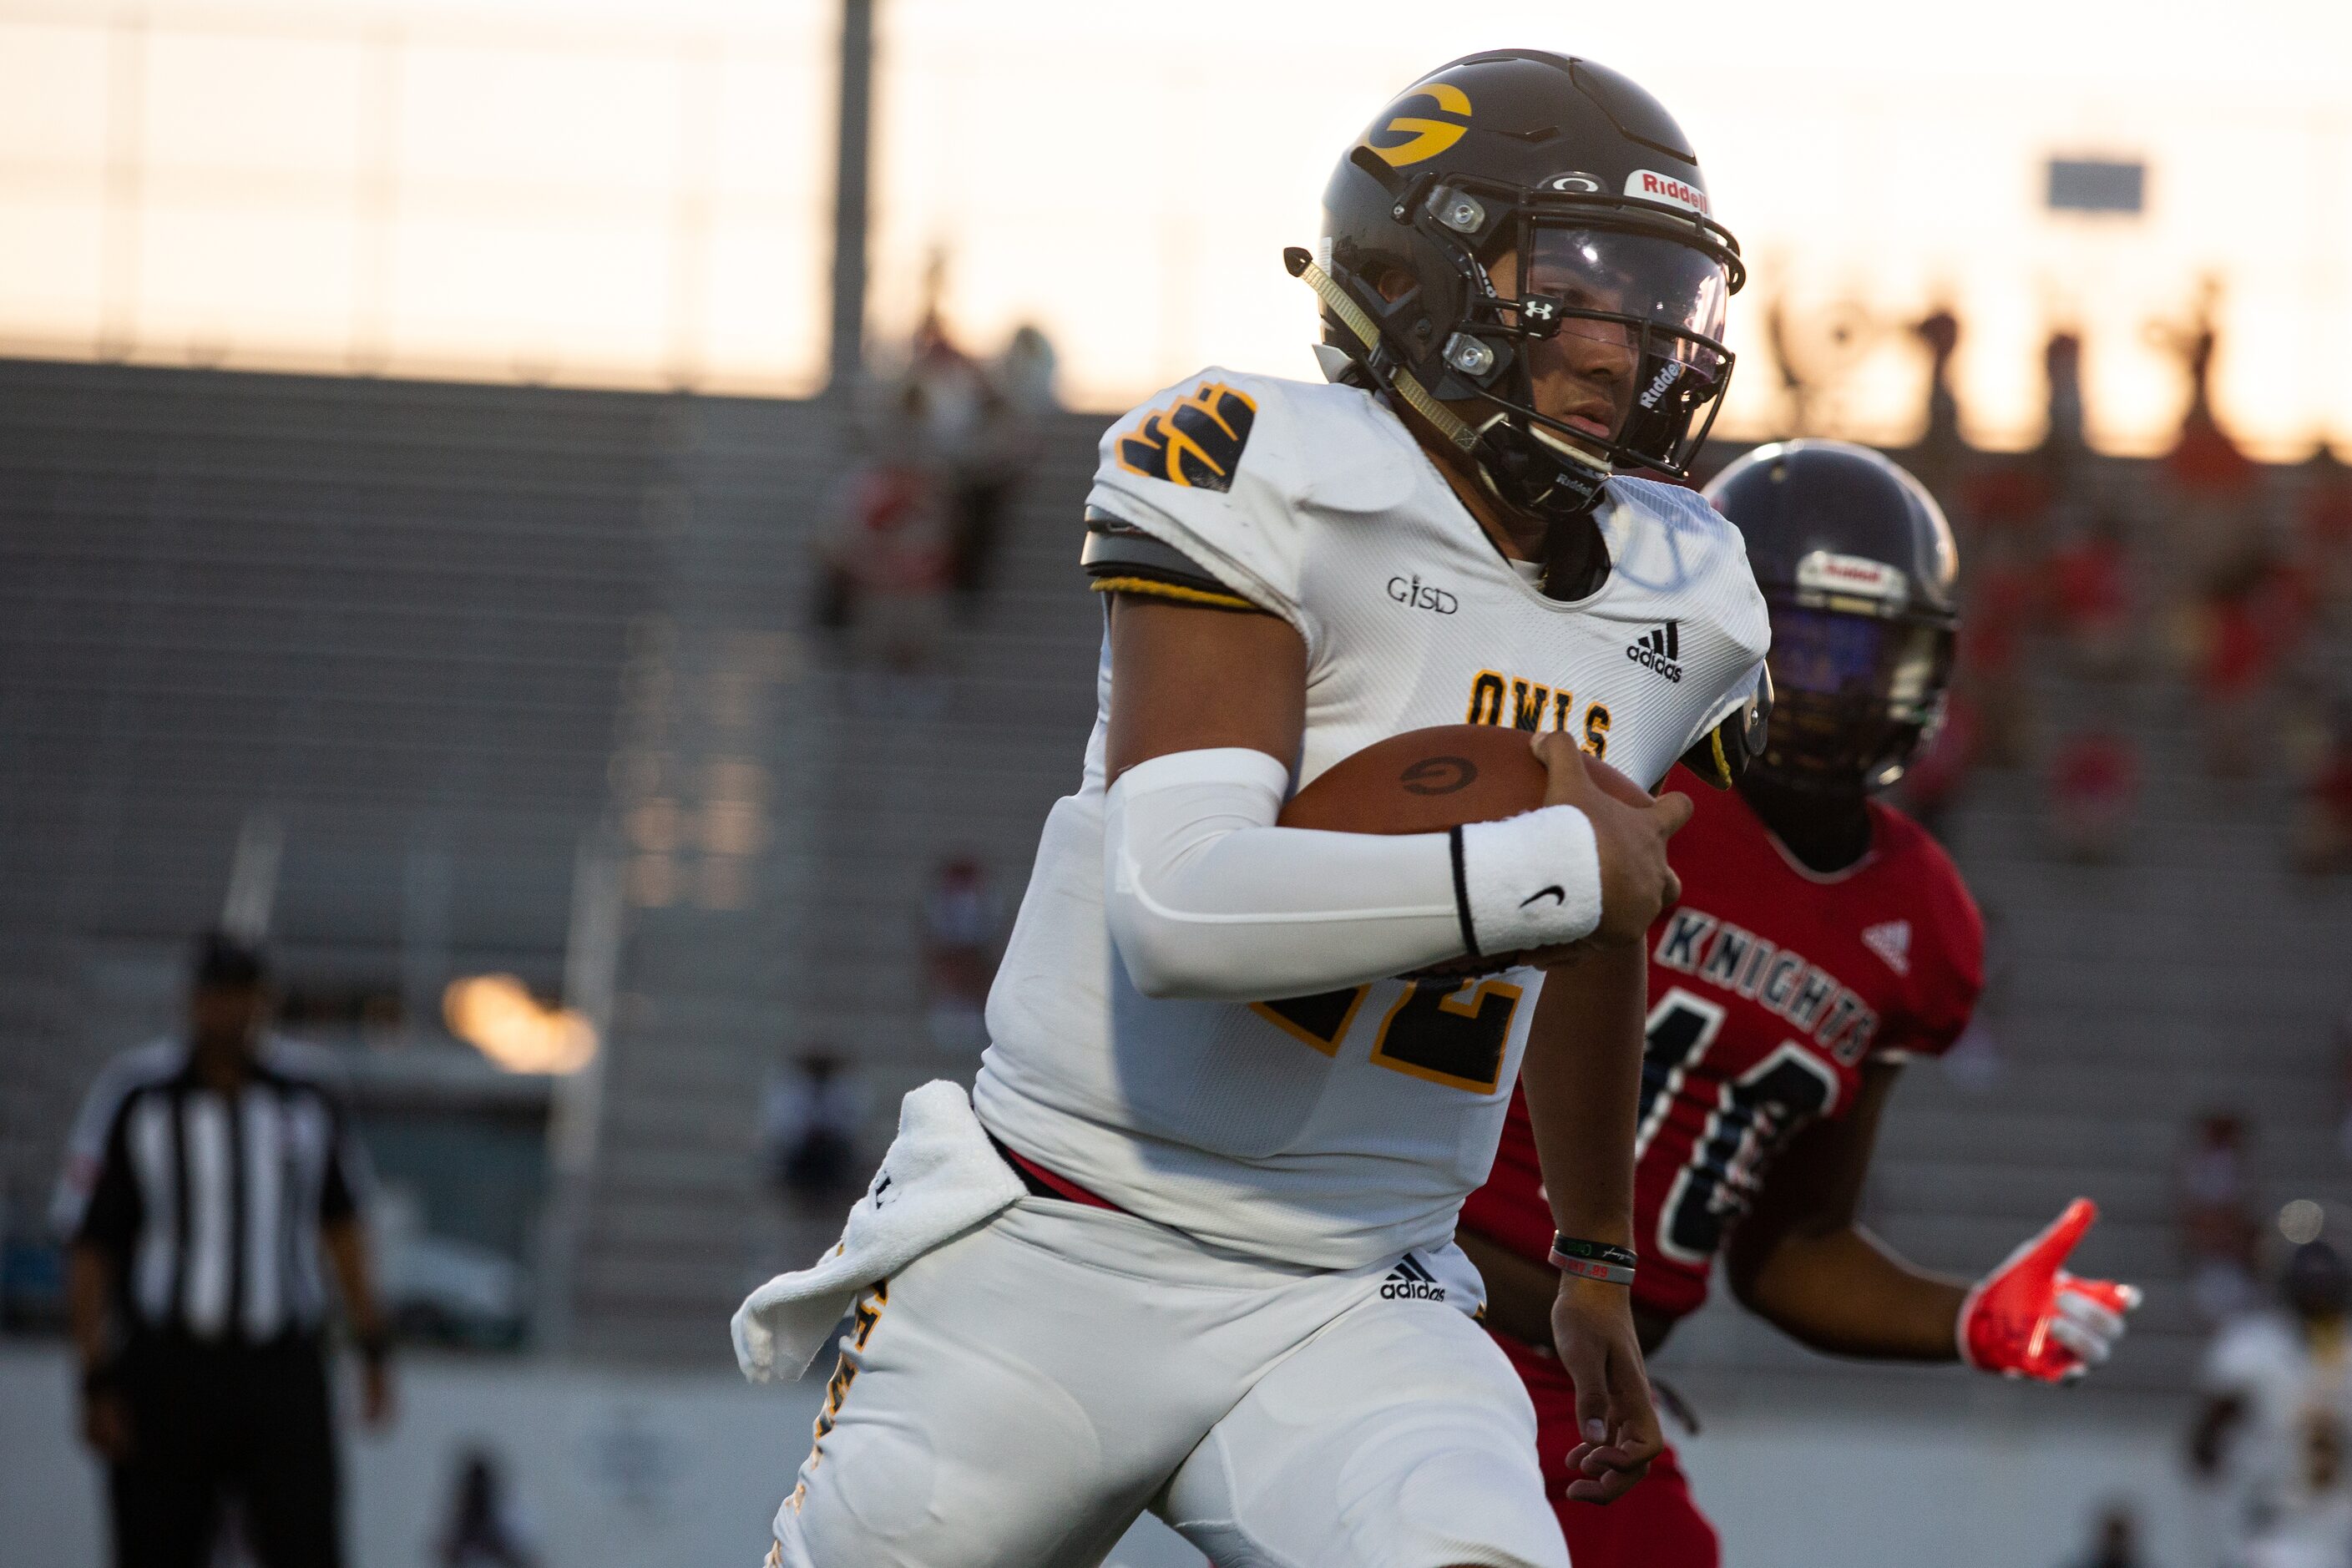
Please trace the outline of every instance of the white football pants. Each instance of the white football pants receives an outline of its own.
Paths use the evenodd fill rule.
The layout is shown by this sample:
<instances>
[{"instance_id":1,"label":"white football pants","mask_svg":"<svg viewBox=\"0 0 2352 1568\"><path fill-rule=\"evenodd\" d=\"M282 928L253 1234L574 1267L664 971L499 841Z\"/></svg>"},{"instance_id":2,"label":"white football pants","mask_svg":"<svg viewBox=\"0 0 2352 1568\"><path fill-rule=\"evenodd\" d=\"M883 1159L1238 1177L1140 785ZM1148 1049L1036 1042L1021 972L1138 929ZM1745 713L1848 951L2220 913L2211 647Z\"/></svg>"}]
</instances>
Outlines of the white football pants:
<instances>
[{"instance_id":1,"label":"white football pants","mask_svg":"<svg viewBox=\"0 0 2352 1568\"><path fill-rule=\"evenodd\" d=\"M1465 1313L1480 1292L1474 1269L1453 1246L1353 1271L1316 1271L1209 1248L1176 1231L1117 1212L1034 1196L910 1265L860 1300L809 1456L775 1521L779 1560L789 1568L1093 1568L1149 1507L1223 1568L1568 1568L1568 1556L1538 1474L1531 1404L1506 1358Z\"/></svg>"}]
</instances>

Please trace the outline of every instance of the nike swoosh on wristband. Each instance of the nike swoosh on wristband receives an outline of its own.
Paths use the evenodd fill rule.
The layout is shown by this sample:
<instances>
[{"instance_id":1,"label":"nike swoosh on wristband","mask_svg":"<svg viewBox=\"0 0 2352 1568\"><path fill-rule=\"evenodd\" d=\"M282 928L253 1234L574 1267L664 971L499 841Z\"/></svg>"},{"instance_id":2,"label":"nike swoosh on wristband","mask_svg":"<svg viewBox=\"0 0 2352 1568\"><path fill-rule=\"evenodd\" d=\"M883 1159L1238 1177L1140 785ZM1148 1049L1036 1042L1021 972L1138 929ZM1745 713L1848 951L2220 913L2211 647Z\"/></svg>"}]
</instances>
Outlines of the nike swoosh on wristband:
<instances>
[{"instance_id":1,"label":"nike swoosh on wristband","mask_svg":"<svg viewBox=\"0 0 2352 1568\"><path fill-rule=\"evenodd\" d=\"M1538 899L1548 895L1553 898L1557 905L1564 905L1565 900L1564 890L1559 885L1552 885L1540 889L1521 901L1519 907L1525 908Z\"/></svg>"}]
</instances>

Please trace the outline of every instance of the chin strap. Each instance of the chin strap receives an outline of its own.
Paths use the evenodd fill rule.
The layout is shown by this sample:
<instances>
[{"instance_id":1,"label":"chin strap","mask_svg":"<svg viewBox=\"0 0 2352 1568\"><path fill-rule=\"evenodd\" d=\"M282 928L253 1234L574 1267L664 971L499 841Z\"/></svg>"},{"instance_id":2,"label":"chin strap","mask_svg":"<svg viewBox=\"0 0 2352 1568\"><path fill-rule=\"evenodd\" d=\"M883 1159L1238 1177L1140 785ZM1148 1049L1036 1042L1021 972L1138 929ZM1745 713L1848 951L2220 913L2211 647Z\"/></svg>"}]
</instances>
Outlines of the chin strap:
<instances>
[{"instance_id":1,"label":"chin strap","mask_svg":"<svg viewBox=\"0 0 2352 1568\"><path fill-rule=\"evenodd\" d=\"M1386 389L1391 390L1465 454L1472 453L1479 442L1479 433L1442 405L1416 378L1401 367L1380 367L1372 362L1381 356L1382 341L1374 321L1303 247L1286 247L1283 256L1288 271L1307 283L1334 317L1361 342L1362 355L1349 355Z\"/></svg>"},{"instance_id":2,"label":"chin strap","mask_svg":"<svg viewBox=\"0 0 2352 1568\"><path fill-rule=\"evenodd\" d=\"M1557 523L1584 518L1599 508L1613 469L1583 458L1567 459L1558 447L1509 426L1505 416L1498 415L1494 424L1482 433L1481 469L1499 497L1529 517Z\"/></svg>"},{"instance_id":3,"label":"chin strap","mask_svg":"<svg viewBox=\"0 0 2352 1568\"><path fill-rule=\"evenodd\" d=\"M1523 436L1537 450L1514 453L1508 445L1490 439L1491 430L1474 427L1446 407L1388 352L1374 319L1301 247L1285 248L1285 267L1310 287L1334 319L1361 344L1360 353L1341 352L1381 389L1391 392L1475 463L1484 483L1504 504L1546 523L1543 591L1549 596L1571 600L1593 590L1596 575L1605 576L1606 552L1596 537L1570 536L1567 531L1585 526L1603 499L1605 484L1613 472L1609 465L1534 435ZM1549 473L1539 481L1508 468L1531 468L1531 459L1548 459ZM1554 582L1561 567L1572 564L1578 582Z\"/></svg>"}]
</instances>

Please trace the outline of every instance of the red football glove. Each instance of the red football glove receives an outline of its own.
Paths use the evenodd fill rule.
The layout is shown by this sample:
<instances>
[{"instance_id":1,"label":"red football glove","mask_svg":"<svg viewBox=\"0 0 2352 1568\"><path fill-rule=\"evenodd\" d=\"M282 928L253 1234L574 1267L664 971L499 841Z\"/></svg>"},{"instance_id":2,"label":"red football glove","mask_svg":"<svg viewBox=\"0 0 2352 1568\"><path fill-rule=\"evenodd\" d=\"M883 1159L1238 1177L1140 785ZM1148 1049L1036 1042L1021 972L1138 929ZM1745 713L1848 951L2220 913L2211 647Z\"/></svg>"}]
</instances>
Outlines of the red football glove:
<instances>
[{"instance_id":1,"label":"red football glove","mask_svg":"<svg viewBox=\"0 0 2352 1568\"><path fill-rule=\"evenodd\" d=\"M2140 1303L2141 1291L2128 1284L2075 1278L2060 1268L2098 1215L2095 1203L2079 1197L2050 1226L2026 1243L1977 1284L1963 1301L1956 1332L1962 1359L1978 1369L2052 1383L2072 1381L2107 1360L2125 1328L2125 1315Z\"/></svg>"}]
</instances>

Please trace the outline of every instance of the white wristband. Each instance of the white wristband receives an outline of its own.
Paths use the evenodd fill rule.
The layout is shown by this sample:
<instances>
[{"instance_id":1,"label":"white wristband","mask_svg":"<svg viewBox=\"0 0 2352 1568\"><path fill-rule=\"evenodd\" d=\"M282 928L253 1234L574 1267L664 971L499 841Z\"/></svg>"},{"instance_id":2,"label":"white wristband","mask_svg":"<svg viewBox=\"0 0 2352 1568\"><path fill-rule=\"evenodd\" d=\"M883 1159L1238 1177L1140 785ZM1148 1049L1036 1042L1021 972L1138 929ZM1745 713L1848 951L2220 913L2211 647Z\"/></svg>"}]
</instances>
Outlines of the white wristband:
<instances>
[{"instance_id":1,"label":"white wristband","mask_svg":"<svg viewBox=\"0 0 2352 1568\"><path fill-rule=\"evenodd\" d=\"M1456 889L1473 953L1494 955L1575 942L1590 934L1600 923L1602 903L1597 842L1588 817L1575 806L1558 805L1494 822L1469 824L1454 831Z\"/></svg>"}]
</instances>

